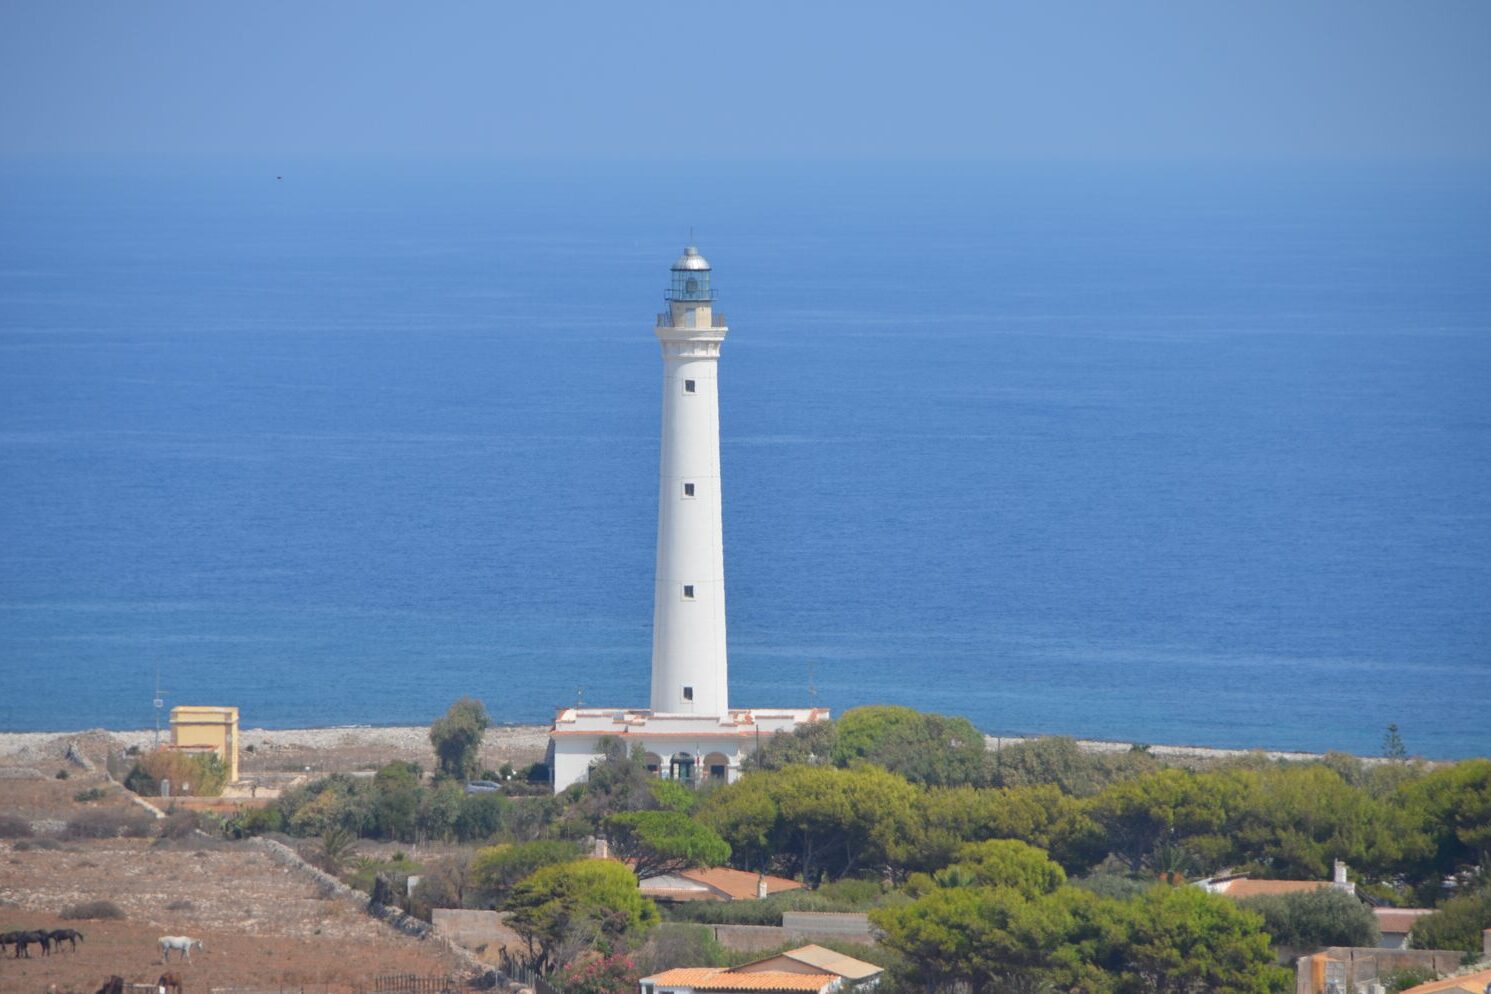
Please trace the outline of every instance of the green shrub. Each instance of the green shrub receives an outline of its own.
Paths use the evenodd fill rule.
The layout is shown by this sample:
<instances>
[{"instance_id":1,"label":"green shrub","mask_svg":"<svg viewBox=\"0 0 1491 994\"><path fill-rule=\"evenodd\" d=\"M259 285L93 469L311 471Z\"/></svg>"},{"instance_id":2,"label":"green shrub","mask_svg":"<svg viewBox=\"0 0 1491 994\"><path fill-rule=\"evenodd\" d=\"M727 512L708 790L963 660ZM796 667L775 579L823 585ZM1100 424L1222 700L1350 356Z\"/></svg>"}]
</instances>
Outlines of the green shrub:
<instances>
[{"instance_id":1,"label":"green shrub","mask_svg":"<svg viewBox=\"0 0 1491 994\"><path fill-rule=\"evenodd\" d=\"M1491 884L1471 892L1450 898L1433 914L1421 917L1414 924L1410 933L1410 943L1412 948L1462 950L1469 954L1479 954L1482 948L1481 931L1491 927Z\"/></svg>"},{"instance_id":2,"label":"green shrub","mask_svg":"<svg viewBox=\"0 0 1491 994\"><path fill-rule=\"evenodd\" d=\"M280 810L274 807L262 807L243 809L224 825L225 834L233 838L244 838L274 832L282 832L285 827L284 818Z\"/></svg>"},{"instance_id":3,"label":"green shrub","mask_svg":"<svg viewBox=\"0 0 1491 994\"><path fill-rule=\"evenodd\" d=\"M1375 947L1380 937L1375 917L1369 909L1352 894L1332 889L1320 889L1279 895L1260 895L1239 902L1243 907L1261 914L1273 945L1304 951L1330 946Z\"/></svg>"},{"instance_id":4,"label":"green shrub","mask_svg":"<svg viewBox=\"0 0 1491 994\"><path fill-rule=\"evenodd\" d=\"M1429 968L1406 968L1383 976L1379 980L1385 987L1387 994L1398 994L1403 990L1436 980L1439 974Z\"/></svg>"},{"instance_id":5,"label":"green shrub","mask_svg":"<svg viewBox=\"0 0 1491 994\"><path fill-rule=\"evenodd\" d=\"M1097 871L1087 876L1070 880L1073 885L1101 897L1122 901L1137 897L1156 885L1155 878L1141 878L1122 873Z\"/></svg>"},{"instance_id":6,"label":"green shrub","mask_svg":"<svg viewBox=\"0 0 1491 994\"><path fill-rule=\"evenodd\" d=\"M1083 752L1072 737L1051 736L1004 747L991 754L989 777L993 785L1005 787L1055 784L1066 794L1081 797L1094 795L1111 785L1159 769L1161 764L1148 752L1096 753Z\"/></svg>"},{"instance_id":7,"label":"green shrub","mask_svg":"<svg viewBox=\"0 0 1491 994\"><path fill-rule=\"evenodd\" d=\"M454 820L453 831L458 842L483 841L496 835L503 827L504 817L511 802L502 794L491 792L465 795L460 800L458 812Z\"/></svg>"},{"instance_id":8,"label":"green shrub","mask_svg":"<svg viewBox=\"0 0 1491 994\"><path fill-rule=\"evenodd\" d=\"M93 787L77 792L74 796L74 800L79 803L86 803L102 799L106 796L106 792L102 789L98 787Z\"/></svg>"},{"instance_id":9,"label":"green shrub","mask_svg":"<svg viewBox=\"0 0 1491 994\"><path fill-rule=\"evenodd\" d=\"M903 706L873 705L850 709L835 722L836 736L831 750L834 764L844 768L864 763L880 766L916 783L938 786L976 785L986 781L987 748L984 737L966 718L917 711Z\"/></svg>"},{"instance_id":10,"label":"green shrub","mask_svg":"<svg viewBox=\"0 0 1491 994\"><path fill-rule=\"evenodd\" d=\"M710 901L685 902L661 908L666 919L673 921L719 924L781 925L784 911L836 912L857 912L910 900L901 892L882 892L877 884L866 881L839 881L812 891L803 889L780 892L763 899L724 902ZM878 894L871 898L871 888Z\"/></svg>"},{"instance_id":11,"label":"green shrub","mask_svg":"<svg viewBox=\"0 0 1491 994\"><path fill-rule=\"evenodd\" d=\"M62 780L66 780L70 778L70 774L68 770L64 769L59 769L55 775L55 779Z\"/></svg>"},{"instance_id":12,"label":"green shrub","mask_svg":"<svg viewBox=\"0 0 1491 994\"><path fill-rule=\"evenodd\" d=\"M885 897L887 892L879 880L847 878L824 884L817 889L816 893L821 898L844 906L849 909L862 910L879 905Z\"/></svg>"},{"instance_id":13,"label":"green shrub","mask_svg":"<svg viewBox=\"0 0 1491 994\"><path fill-rule=\"evenodd\" d=\"M756 925L781 926L783 909L779 905L768 900L749 900L745 901L693 901L674 904L659 904L659 908L665 920L675 922L688 922L702 924Z\"/></svg>"}]
</instances>

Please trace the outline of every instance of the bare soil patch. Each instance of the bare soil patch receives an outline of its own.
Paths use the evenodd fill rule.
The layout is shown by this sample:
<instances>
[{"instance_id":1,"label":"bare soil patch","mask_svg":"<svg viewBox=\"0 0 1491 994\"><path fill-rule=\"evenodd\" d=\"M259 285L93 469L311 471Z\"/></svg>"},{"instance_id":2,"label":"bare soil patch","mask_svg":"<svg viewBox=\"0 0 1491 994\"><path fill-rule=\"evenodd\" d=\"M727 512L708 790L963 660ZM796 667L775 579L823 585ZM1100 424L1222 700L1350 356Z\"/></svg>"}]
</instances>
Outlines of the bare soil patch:
<instances>
[{"instance_id":1,"label":"bare soil patch","mask_svg":"<svg viewBox=\"0 0 1491 994\"><path fill-rule=\"evenodd\" d=\"M249 845L202 838L162 841L151 839L61 839L47 829L88 808L139 809L116 787L104 799L83 804L72 798L82 787L103 782L99 775L80 775L63 782L51 779L0 779L0 810L29 818L40 831L35 838L0 840L0 930L76 928L86 937L77 949L17 959L8 953L0 963L0 992L93 991L111 974L123 975L127 982L154 982L164 970L156 943L162 935L187 935L203 939L207 950L188 963L171 962L170 969L181 974L189 994L207 994L210 988L349 991L384 973L445 975L461 973L461 964L441 943L406 936L346 901L325 898L319 889ZM120 920L62 920L63 909L90 901L111 901L125 913Z\"/></svg>"}]
</instances>

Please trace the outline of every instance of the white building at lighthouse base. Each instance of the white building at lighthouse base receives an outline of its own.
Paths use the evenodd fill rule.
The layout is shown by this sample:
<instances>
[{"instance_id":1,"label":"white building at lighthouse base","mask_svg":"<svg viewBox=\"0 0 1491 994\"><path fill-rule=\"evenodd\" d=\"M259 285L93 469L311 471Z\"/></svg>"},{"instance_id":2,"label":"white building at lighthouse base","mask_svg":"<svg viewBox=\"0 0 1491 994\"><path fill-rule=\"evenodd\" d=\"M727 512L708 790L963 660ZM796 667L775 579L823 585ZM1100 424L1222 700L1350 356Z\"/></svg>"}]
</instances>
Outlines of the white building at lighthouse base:
<instances>
[{"instance_id":1,"label":"white building at lighthouse base","mask_svg":"<svg viewBox=\"0 0 1491 994\"><path fill-rule=\"evenodd\" d=\"M623 744L629 754L640 746L650 773L694 786L708 781L732 782L739 777L742 760L775 733L829 718L828 708L732 710L723 715L672 714L641 710L569 707L558 710L551 730L548 763L553 789L557 792L587 779L590 765L602 757L601 741L612 737Z\"/></svg>"}]
</instances>

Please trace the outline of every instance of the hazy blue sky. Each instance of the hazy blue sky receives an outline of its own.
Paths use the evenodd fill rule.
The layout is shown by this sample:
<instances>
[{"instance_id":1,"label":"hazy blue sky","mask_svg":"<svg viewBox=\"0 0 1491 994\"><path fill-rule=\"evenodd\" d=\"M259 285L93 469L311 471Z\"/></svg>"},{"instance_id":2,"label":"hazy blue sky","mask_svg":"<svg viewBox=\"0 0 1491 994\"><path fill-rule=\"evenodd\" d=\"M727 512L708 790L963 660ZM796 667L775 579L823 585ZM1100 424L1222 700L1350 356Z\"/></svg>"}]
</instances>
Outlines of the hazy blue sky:
<instances>
[{"instance_id":1,"label":"hazy blue sky","mask_svg":"<svg viewBox=\"0 0 1491 994\"><path fill-rule=\"evenodd\" d=\"M1138 3L1132 2L744 4L255 2L236 4L7 0L0 8L0 139L7 157L123 155L465 159L583 157L591 159L717 158L1022 159L1491 159L1491 3L1357 0Z\"/></svg>"}]
</instances>

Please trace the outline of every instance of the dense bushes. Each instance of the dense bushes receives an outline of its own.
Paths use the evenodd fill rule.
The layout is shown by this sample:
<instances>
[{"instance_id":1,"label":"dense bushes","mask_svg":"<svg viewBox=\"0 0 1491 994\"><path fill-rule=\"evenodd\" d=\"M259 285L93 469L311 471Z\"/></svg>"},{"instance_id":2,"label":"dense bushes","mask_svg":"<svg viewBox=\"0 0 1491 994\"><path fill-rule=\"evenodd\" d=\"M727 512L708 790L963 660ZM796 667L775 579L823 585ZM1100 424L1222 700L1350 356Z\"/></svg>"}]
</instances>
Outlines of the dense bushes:
<instances>
[{"instance_id":1,"label":"dense bushes","mask_svg":"<svg viewBox=\"0 0 1491 994\"><path fill-rule=\"evenodd\" d=\"M426 783L417 765L395 761L378 770L371 780L338 774L286 792L266 814L242 815L232 823L232 831L242 836L283 829L297 836L320 836L333 829L341 829L361 837L413 843L430 841L483 841L522 821L508 816L515 802L497 793L466 794L461 784L450 780ZM547 798L516 803L543 808Z\"/></svg>"},{"instance_id":2,"label":"dense bushes","mask_svg":"<svg viewBox=\"0 0 1491 994\"><path fill-rule=\"evenodd\" d=\"M58 915L62 920L87 920L120 919L125 917L124 912L111 901L103 900L96 900L76 904L63 908Z\"/></svg>"},{"instance_id":3,"label":"dense bushes","mask_svg":"<svg viewBox=\"0 0 1491 994\"><path fill-rule=\"evenodd\" d=\"M135 793L146 796L159 796L161 781L169 780L172 795L213 796L220 795L227 780L227 769L222 760L212 753L202 754L188 753L166 748L161 748L141 756L125 778L124 785Z\"/></svg>"},{"instance_id":4,"label":"dense bushes","mask_svg":"<svg viewBox=\"0 0 1491 994\"><path fill-rule=\"evenodd\" d=\"M931 786L979 786L1012 787L1054 785L1070 796L1088 797L1111 785L1160 768L1160 763L1142 749L1103 753L1083 751L1071 737L1046 737L987 750L985 737L964 718L919 712L900 706L868 706L849 710L835 722L817 722L771 736L745 763L746 770L778 770L790 765L833 765L844 768L866 763L888 769L915 783Z\"/></svg>"},{"instance_id":5,"label":"dense bushes","mask_svg":"<svg viewBox=\"0 0 1491 994\"><path fill-rule=\"evenodd\" d=\"M896 708L861 708L839 719L770 738L737 782L696 791L649 776L642 754L609 740L588 779L555 797L512 798L496 792L467 795L456 779L428 777L412 763L390 763L370 777L333 776L286 793L272 808L239 816L229 830L249 834L282 828L300 836L503 842L428 869L411 902L421 914L439 905L498 905L513 912L539 964L559 967L580 949L598 945L613 958L635 951L653 916L621 864L579 859L578 838L605 835L619 854L656 873L727 858L734 867L801 878L809 887L757 901L689 903L667 909L668 918L684 923L779 924L785 910L873 910L893 949L930 986L1048 987L1101 994L1162 994L1166 975L1191 988L1264 994L1281 984L1266 941L1298 947L1372 943L1374 922L1356 900L1332 891L1258 902L1253 910L1175 883L1228 868L1270 877L1323 880L1335 858L1350 862L1359 885L1379 896L1437 901L1443 880L1464 889L1491 855L1491 760L1433 769L1407 762L1369 765L1340 755L1315 763L1277 763L1255 755L1194 771L1166 767L1146 751L1087 754L1068 739L1039 739L991 753L966 721ZM1480 927L1491 924L1491 905L1481 892L1454 899L1415 929L1414 944L1478 948ZM444 771L468 770L480 719L453 711ZM412 866L359 862L352 878L391 899ZM699 945L701 930L680 928L667 932L677 949ZM599 969L585 976L604 985L611 974Z\"/></svg>"},{"instance_id":6,"label":"dense bushes","mask_svg":"<svg viewBox=\"0 0 1491 994\"><path fill-rule=\"evenodd\" d=\"M905 903L908 898L899 891L886 892L875 880L845 880L825 885L816 890L795 890L780 892L764 899L740 901L695 901L663 906L662 912L669 921L708 924L781 925L783 913L790 911L825 912L864 912L876 907Z\"/></svg>"},{"instance_id":7,"label":"dense bushes","mask_svg":"<svg viewBox=\"0 0 1491 994\"><path fill-rule=\"evenodd\" d=\"M1127 902L1111 901L1066 885L1044 893L1023 893L1015 888L960 885L938 887L909 904L871 912L871 921L884 933L883 945L904 957L903 981L924 990L1071 990L1099 994L1209 991L1233 994L1270 994L1287 989L1288 973L1276 966L1259 918L1227 900L1190 887L1158 886Z\"/></svg>"},{"instance_id":8,"label":"dense bushes","mask_svg":"<svg viewBox=\"0 0 1491 994\"><path fill-rule=\"evenodd\" d=\"M471 860L470 871L473 886L493 901L504 901L515 885L542 867L571 861L582 857L582 847L577 843L565 840L541 840L519 844L506 843L479 849Z\"/></svg>"},{"instance_id":9,"label":"dense bushes","mask_svg":"<svg viewBox=\"0 0 1491 994\"><path fill-rule=\"evenodd\" d=\"M1274 944L1303 952L1328 946L1375 947L1381 937L1374 914L1351 893L1330 889L1279 895L1263 895L1240 901L1242 906L1261 915Z\"/></svg>"},{"instance_id":10,"label":"dense bushes","mask_svg":"<svg viewBox=\"0 0 1491 994\"><path fill-rule=\"evenodd\" d=\"M706 796L697 816L731 844L734 866L803 876L810 882L864 872L930 872L952 863L965 843L995 838L1017 839L1050 852L1070 875L1083 875L1110 853L1122 860L1130 873L1175 879L1208 874L1228 868L1284 879L1325 879L1335 858L1348 862L1366 886L1376 880L1386 892L1431 900L1444 875L1473 872L1481 853L1481 826L1471 816L1482 800L1478 761L1399 780L1384 797L1352 785L1328 764L1280 764L1263 761L1229 765L1201 772L1162 767L1114 782L1088 798L1074 796L1049 783L999 788L919 787L869 764L850 768L796 765L752 772Z\"/></svg>"},{"instance_id":11,"label":"dense bushes","mask_svg":"<svg viewBox=\"0 0 1491 994\"><path fill-rule=\"evenodd\" d=\"M142 810L96 809L82 812L67 821L64 831L65 836L71 838L116 838L120 836L142 838L150 834L156 820Z\"/></svg>"},{"instance_id":12,"label":"dense bushes","mask_svg":"<svg viewBox=\"0 0 1491 994\"><path fill-rule=\"evenodd\" d=\"M1491 884L1484 884L1476 890L1450 898L1434 914L1421 917L1414 923L1410 935L1410 943L1414 948L1455 949L1477 955L1482 949L1482 931L1491 927Z\"/></svg>"}]
</instances>

